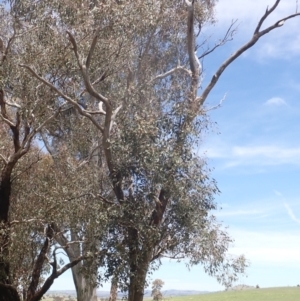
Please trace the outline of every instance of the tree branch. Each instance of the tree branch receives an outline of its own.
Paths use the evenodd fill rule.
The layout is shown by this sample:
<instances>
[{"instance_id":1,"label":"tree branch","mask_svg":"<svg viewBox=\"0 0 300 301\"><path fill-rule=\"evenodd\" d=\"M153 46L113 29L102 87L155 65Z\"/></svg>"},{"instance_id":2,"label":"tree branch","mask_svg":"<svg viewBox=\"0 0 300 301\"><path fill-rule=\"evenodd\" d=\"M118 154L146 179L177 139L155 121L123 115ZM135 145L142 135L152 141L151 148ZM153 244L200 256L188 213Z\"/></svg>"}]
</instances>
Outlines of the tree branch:
<instances>
[{"instance_id":1,"label":"tree branch","mask_svg":"<svg viewBox=\"0 0 300 301\"><path fill-rule=\"evenodd\" d=\"M232 28L235 24L237 21L238 20L233 21L222 39L210 49L209 48L197 58L200 60L204 58L204 57L208 55L214 51L219 47L224 45L226 42L231 41L236 30L236 28L232 29Z\"/></svg>"},{"instance_id":2,"label":"tree branch","mask_svg":"<svg viewBox=\"0 0 300 301\"><path fill-rule=\"evenodd\" d=\"M171 75L177 71L183 71L189 75L189 76L193 76L192 75L191 71L182 66L178 66L162 74L158 75L151 80L151 82L165 78Z\"/></svg>"},{"instance_id":3,"label":"tree branch","mask_svg":"<svg viewBox=\"0 0 300 301\"><path fill-rule=\"evenodd\" d=\"M86 69L88 70L90 66L90 64L94 50L97 43L98 35L95 35L95 36L93 40L90 48L89 53L86 60ZM74 40L75 42L75 39Z\"/></svg>"},{"instance_id":4,"label":"tree branch","mask_svg":"<svg viewBox=\"0 0 300 301\"><path fill-rule=\"evenodd\" d=\"M108 99L96 91L90 81L88 70L88 69L90 62L97 40L97 36L95 36L95 37L90 48L89 54L87 60L88 65L83 65L81 61L79 53L78 54L78 49L76 41L74 37L71 33L71 32L67 31L71 44L72 42L74 52L77 59L77 62L82 74L86 89L90 94L98 100L103 102L106 106L106 108L110 108L111 106Z\"/></svg>"},{"instance_id":5,"label":"tree branch","mask_svg":"<svg viewBox=\"0 0 300 301\"><path fill-rule=\"evenodd\" d=\"M254 35L258 33L259 33L261 27L263 23L267 18L276 8L280 2L280 0L276 0L276 1L272 7L270 8L272 9L268 9L268 6L265 13L264 15L263 15L258 23L258 24L254 32Z\"/></svg>"},{"instance_id":6,"label":"tree branch","mask_svg":"<svg viewBox=\"0 0 300 301\"><path fill-rule=\"evenodd\" d=\"M273 30L282 26L286 20L293 18L300 15L300 13L296 13L288 16L276 22L272 25L265 29L261 31L259 31L264 21L277 6L280 1L281 0L277 0L270 10L267 9L265 14L260 20L251 39L241 47L233 54L226 60L225 60L217 70L215 74L201 95L196 99L199 105L198 110L202 106L206 99L209 94L219 79L221 75L228 66L236 59L247 50L253 46L262 36Z\"/></svg>"},{"instance_id":7,"label":"tree branch","mask_svg":"<svg viewBox=\"0 0 300 301\"><path fill-rule=\"evenodd\" d=\"M200 68L200 64L198 59L195 53L196 48L195 47L194 23L194 1L191 1L185 0L188 9L187 26L187 44L189 61L190 65L190 69L192 74L192 78L190 96L189 102L195 103L194 102L196 98L200 76L201 71Z\"/></svg>"},{"instance_id":8,"label":"tree branch","mask_svg":"<svg viewBox=\"0 0 300 301\"><path fill-rule=\"evenodd\" d=\"M31 299L35 294L36 289L37 289L45 260L47 256L47 254L51 244L51 241L54 235L54 232L51 224L47 226L46 234L46 238L42 248L35 262L33 270L30 284L28 288L27 295L27 300L31 300Z\"/></svg>"},{"instance_id":9,"label":"tree branch","mask_svg":"<svg viewBox=\"0 0 300 301\"><path fill-rule=\"evenodd\" d=\"M55 279L62 275L65 272L76 265L81 261L90 257L91 255L86 254L78 257L72 261L65 265L59 270L55 269L57 268L56 261L56 255L54 252L54 262L52 265L53 269L51 275L47 278L45 282L39 291L37 291L33 298L30 299L30 301L39 301L52 285ZM103 250L95 253L94 256L98 256L100 255L104 256L107 252L106 248Z\"/></svg>"},{"instance_id":10,"label":"tree branch","mask_svg":"<svg viewBox=\"0 0 300 301\"><path fill-rule=\"evenodd\" d=\"M20 64L20 66L25 68L30 71L31 74L42 82L53 90L59 95L74 106L81 115L86 117L91 120L94 125L103 133L104 130L103 129L93 117L75 101L73 99L66 95L53 85L45 79L37 74L30 66L24 64Z\"/></svg>"}]
</instances>

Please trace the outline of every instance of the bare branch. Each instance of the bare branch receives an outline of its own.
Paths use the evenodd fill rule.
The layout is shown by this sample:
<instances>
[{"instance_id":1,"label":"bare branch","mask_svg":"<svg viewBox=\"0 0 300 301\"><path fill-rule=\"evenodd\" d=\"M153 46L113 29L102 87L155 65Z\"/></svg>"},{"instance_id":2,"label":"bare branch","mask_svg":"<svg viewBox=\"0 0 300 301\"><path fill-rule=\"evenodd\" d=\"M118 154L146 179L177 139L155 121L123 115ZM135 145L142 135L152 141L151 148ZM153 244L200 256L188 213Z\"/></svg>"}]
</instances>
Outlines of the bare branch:
<instances>
[{"instance_id":1,"label":"bare branch","mask_svg":"<svg viewBox=\"0 0 300 301\"><path fill-rule=\"evenodd\" d=\"M6 104L9 106L17 108L17 109L21 109L21 106L15 103L13 103L6 101Z\"/></svg>"},{"instance_id":2,"label":"bare branch","mask_svg":"<svg viewBox=\"0 0 300 301\"><path fill-rule=\"evenodd\" d=\"M151 80L151 82L165 78L169 76L178 71L183 71L189 75L189 76L193 76L192 75L191 71L182 66L178 66L162 74L158 75Z\"/></svg>"},{"instance_id":3,"label":"bare branch","mask_svg":"<svg viewBox=\"0 0 300 301\"><path fill-rule=\"evenodd\" d=\"M88 70L88 69L90 62L97 40L97 35L93 40L87 60L88 65L83 65L81 61L80 56L78 52L78 49L76 41L74 37L71 33L71 32L67 31L67 33L71 42L72 43L74 52L77 59L77 62L82 74L85 85L87 92L98 100L104 102L107 108L110 108L110 104L108 99L96 91L90 81Z\"/></svg>"},{"instance_id":4,"label":"bare branch","mask_svg":"<svg viewBox=\"0 0 300 301\"><path fill-rule=\"evenodd\" d=\"M52 226L53 225L48 225L46 231L46 238L42 248L41 249L39 255L38 255L34 265L30 284L28 288L27 295L28 300L32 300L30 298L34 296L39 283L43 267L43 265L47 256L47 253L51 245L51 241L53 237L54 233Z\"/></svg>"},{"instance_id":5,"label":"bare branch","mask_svg":"<svg viewBox=\"0 0 300 301\"><path fill-rule=\"evenodd\" d=\"M200 69L200 63L195 53L196 50L195 45L194 24L194 1L191 1L185 0L188 9L187 26L187 43L188 53L190 68L192 75L192 79L191 83L189 100L193 105L197 96L198 86L199 83L201 70ZM194 111L194 107L191 107L192 111Z\"/></svg>"},{"instance_id":6,"label":"bare branch","mask_svg":"<svg viewBox=\"0 0 300 301\"><path fill-rule=\"evenodd\" d=\"M120 106L115 109L112 113L110 125L110 132L114 123L118 112L121 110L122 106L121 104Z\"/></svg>"},{"instance_id":7,"label":"bare branch","mask_svg":"<svg viewBox=\"0 0 300 301\"><path fill-rule=\"evenodd\" d=\"M96 150L99 149L99 145L97 143L96 147L94 142L93 145L94 146L89 155L87 159L80 163L78 167L75 169L78 169L82 167L84 165L90 162Z\"/></svg>"},{"instance_id":8,"label":"bare branch","mask_svg":"<svg viewBox=\"0 0 300 301\"><path fill-rule=\"evenodd\" d=\"M14 126L13 122L12 122L8 119L4 117L2 113L0 113L0 116L3 121L8 125L11 127L12 126Z\"/></svg>"},{"instance_id":9,"label":"bare branch","mask_svg":"<svg viewBox=\"0 0 300 301\"><path fill-rule=\"evenodd\" d=\"M27 223L35 222L39 222L40 224L44 224L45 222L44 220L40 219L36 219L32 218L34 219L22 220L14 220L9 223L11 227L12 226L16 224Z\"/></svg>"},{"instance_id":10,"label":"bare branch","mask_svg":"<svg viewBox=\"0 0 300 301\"><path fill-rule=\"evenodd\" d=\"M198 59L200 60L211 53L216 49L221 46L223 46L226 42L231 41L236 30L236 28L232 29L232 28L235 24L237 21L238 20L233 20L231 24L224 36L217 44L215 44L213 48L209 49L199 56Z\"/></svg>"},{"instance_id":11,"label":"bare branch","mask_svg":"<svg viewBox=\"0 0 300 301\"><path fill-rule=\"evenodd\" d=\"M40 133L41 137L46 148L50 155L53 157L55 153L55 150L49 143L46 136L45 137L45 132L41 130L39 133Z\"/></svg>"},{"instance_id":12,"label":"bare branch","mask_svg":"<svg viewBox=\"0 0 300 301\"><path fill-rule=\"evenodd\" d=\"M5 99L4 90L2 89L0 89L0 116L3 121L11 127L13 127L15 126L13 122L10 120L8 114L7 116L6 107L6 103Z\"/></svg>"},{"instance_id":13,"label":"bare branch","mask_svg":"<svg viewBox=\"0 0 300 301\"><path fill-rule=\"evenodd\" d=\"M160 256L166 258L179 260L187 258L186 257L186 256L183 255L179 256L178 255L178 254L171 256L164 254L160 254Z\"/></svg>"},{"instance_id":14,"label":"bare branch","mask_svg":"<svg viewBox=\"0 0 300 301\"><path fill-rule=\"evenodd\" d=\"M218 105L212 107L205 110L205 112L206 112L217 109L217 108L221 107L222 104L225 99L226 99L227 93L225 93L225 94L221 100L220 101Z\"/></svg>"},{"instance_id":15,"label":"bare branch","mask_svg":"<svg viewBox=\"0 0 300 301\"><path fill-rule=\"evenodd\" d=\"M78 66L79 64L80 70L82 67L82 61L79 55L78 50L77 44L74 37L71 33L72 32L67 31L68 36L70 41L73 46L73 50L77 60Z\"/></svg>"},{"instance_id":16,"label":"bare branch","mask_svg":"<svg viewBox=\"0 0 300 301\"><path fill-rule=\"evenodd\" d=\"M221 75L228 66L236 59L247 50L257 43L258 40L264 35L273 30L282 26L286 20L293 18L300 15L300 13L293 14L286 17L276 22L272 25L261 31L258 31L262 25L263 22L266 18L276 7L280 1L277 0L271 9L266 11L266 12L259 22L259 24L256 29L251 39L234 53L226 60L222 63L201 95L196 99L199 104L199 108L204 103L208 95L211 91L219 79Z\"/></svg>"},{"instance_id":17,"label":"bare branch","mask_svg":"<svg viewBox=\"0 0 300 301\"><path fill-rule=\"evenodd\" d=\"M94 85L104 80L107 76L107 72L105 70L100 76L100 77L93 82L92 85Z\"/></svg>"},{"instance_id":18,"label":"bare branch","mask_svg":"<svg viewBox=\"0 0 300 301\"><path fill-rule=\"evenodd\" d=\"M276 0L276 1L272 7L270 8L272 9L268 9L268 6L265 13L264 15L263 15L258 23L258 24L254 32L254 35L258 33L259 33L261 27L263 23L267 18L276 8L280 2L280 0Z\"/></svg>"},{"instance_id":19,"label":"bare branch","mask_svg":"<svg viewBox=\"0 0 300 301\"><path fill-rule=\"evenodd\" d=\"M78 257L62 267L60 270L57 270L56 257L55 253L53 254L54 258L54 262L52 264L53 269L51 274L46 280L42 287L41 287L39 291L37 291L31 301L39 301L42 297L49 289L53 283L55 279L62 275L65 272L76 265L83 260L88 258L91 256L104 256L107 252L106 248L103 250L94 254L90 255L86 254Z\"/></svg>"},{"instance_id":20,"label":"bare branch","mask_svg":"<svg viewBox=\"0 0 300 301\"><path fill-rule=\"evenodd\" d=\"M94 50L97 43L98 35L96 35L93 40L90 48L88 56L86 60L86 69L88 70L90 66L90 64Z\"/></svg>"}]
</instances>

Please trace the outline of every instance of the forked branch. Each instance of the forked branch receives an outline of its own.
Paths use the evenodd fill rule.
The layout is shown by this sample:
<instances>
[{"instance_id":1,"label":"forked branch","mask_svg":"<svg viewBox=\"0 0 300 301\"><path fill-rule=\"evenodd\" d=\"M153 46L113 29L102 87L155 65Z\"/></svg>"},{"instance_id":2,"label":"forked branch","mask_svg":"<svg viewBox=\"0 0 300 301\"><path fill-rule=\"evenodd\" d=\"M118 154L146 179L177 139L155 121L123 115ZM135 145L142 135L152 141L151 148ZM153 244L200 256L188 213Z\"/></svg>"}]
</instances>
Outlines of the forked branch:
<instances>
[{"instance_id":1,"label":"forked branch","mask_svg":"<svg viewBox=\"0 0 300 301\"><path fill-rule=\"evenodd\" d=\"M54 91L60 96L68 102L74 106L81 115L86 117L91 120L94 125L103 133L103 129L102 128L96 120L92 117L90 113L89 113L84 109L73 99L67 95L65 94L55 86L45 79L37 74L30 66L24 64L20 64L20 66L27 69L32 75L38 79L47 86L51 88Z\"/></svg>"},{"instance_id":2,"label":"forked branch","mask_svg":"<svg viewBox=\"0 0 300 301\"><path fill-rule=\"evenodd\" d=\"M260 19L257 26L251 39L241 47L226 60L225 60L217 70L215 74L201 95L197 98L198 106L198 110L203 105L209 94L214 87L217 82L224 71L231 63L247 50L257 43L260 38L271 31L284 25L284 22L289 19L300 16L300 13L292 14L286 17L279 20L272 25L263 30L260 30L264 22L267 18L276 8L281 0L277 0L271 8L266 10L265 14Z\"/></svg>"}]
</instances>

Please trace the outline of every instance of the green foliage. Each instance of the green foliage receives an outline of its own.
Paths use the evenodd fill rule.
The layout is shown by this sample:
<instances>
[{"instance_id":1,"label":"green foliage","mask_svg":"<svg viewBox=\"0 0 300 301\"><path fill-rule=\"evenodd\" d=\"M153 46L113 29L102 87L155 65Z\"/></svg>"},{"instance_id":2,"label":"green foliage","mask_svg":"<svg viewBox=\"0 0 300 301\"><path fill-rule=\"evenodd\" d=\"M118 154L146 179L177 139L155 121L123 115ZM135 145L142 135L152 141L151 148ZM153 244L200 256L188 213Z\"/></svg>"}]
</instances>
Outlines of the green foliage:
<instances>
[{"instance_id":1,"label":"green foliage","mask_svg":"<svg viewBox=\"0 0 300 301\"><path fill-rule=\"evenodd\" d=\"M220 269L234 267L232 278L244 268L244 261L239 261L242 265L226 262L225 255L231 240L208 213L217 207L212 198L218 191L216 184L210 177L206 162L195 153L194 148L200 138L201 132L209 127L208 119L202 109L195 110L196 96L190 92L195 86L188 65L190 57L186 50L186 4L173 0L163 1L95 2L77 1L62 5L61 1L49 1L35 2L23 0L10 3L10 9L1 11L5 21L1 26L7 51L1 65L2 90L13 105L8 109L1 107L6 125L13 129L14 138L25 141L19 148L23 151L13 172L16 177L13 186L10 212L15 238L11 238L11 247L16 248L20 243L25 246L22 256L24 264L17 260L18 254L11 255L12 267L15 271L14 285L21 288L29 285L31 273L34 269L34 261L45 242L45 229L55 224L55 236L46 254L54 260L56 248L64 247L70 259L85 254L91 255L105 249L107 256L85 260L81 270L86 276L91 274L90 266L102 266L105 274L99 276L99 281L116 274L122 288L137 291L144 287L147 270L158 267L162 256L180 259L188 256L191 264L203 263L208 273L215 275ZM195 23L212 22L213 1L194 3ZM38 283L42 286L44 279L40 276L49 271L45 255ZM39 149L39 143L33 151L33 140L39 138L48 153ZM30 203L22 213L21 209L29 198ZM15 151L11 148L4 156L8 157ZM19 117L20 123L12 125ZM218 279L223 282L222 272ZM67 245L74 242L77 247Z\"/></svg>"},{"instance_id":2,"label":"green foliage","mask_svg":"<svg viewBox=\"0 0 300 301\"><path fill-rule=\"evenodd\" d=\"M253 39L222 64L200 97L198 93L202 78L201 64L197 61L211 52L204 44L197 45L198 29L214 22L213 13L215 1L158 1L138 0L120 1L52 0L41 1L19 0L6 2L0 9L0 69L0 123L1 178L0 187L1 199L0 242L5 264L0 265L0 270L6 283L28 296L28 300L40 298L44 292L41 288L51 284L64 270L57 266L60 250L64 250L72 263L74 280L81 284L79 300L85 298L82 293L96 285L96 276L100 282L111 277L118 280L120 289L129 291L129 301L141 301L148 271L159 267L163 256L177 260L188 259L189 265L202 264L206 272L225 286L230 287L247 265L246 258L229 256L227 252L232 240L210 212L218 207L213 198L219 191L204 158L200 157L196 149L201 146L203 135L211 126L203 104L224 70L236 58L255 43L261 36L280 25L255 33ZM229 30L223 40L214 49L229 40L233 32ZM44 281L51 270L49 281ZM100 266L102 272L96 275Z\"/></svg>"}]
</instances>

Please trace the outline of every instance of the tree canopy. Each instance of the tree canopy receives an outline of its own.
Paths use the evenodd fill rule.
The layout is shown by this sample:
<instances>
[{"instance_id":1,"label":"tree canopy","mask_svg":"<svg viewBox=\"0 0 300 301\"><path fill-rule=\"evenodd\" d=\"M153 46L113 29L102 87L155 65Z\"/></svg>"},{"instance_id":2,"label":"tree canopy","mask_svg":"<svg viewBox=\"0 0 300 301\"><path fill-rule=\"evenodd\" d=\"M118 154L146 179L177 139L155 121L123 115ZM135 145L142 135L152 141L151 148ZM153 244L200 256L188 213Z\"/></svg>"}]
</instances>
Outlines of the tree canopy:
<instances>
[{"instance_id":1,"label":"tree canopy","mask_svg":"<svg viewBox=\"0 0 300 301\"><path fill-rule=\"evenodd\" d=\"M204 158L199 157L197 149L201 144L202 133L211 127L204 103L223 72L231 63L267 33L283 25L284 21L296 17L300 13L291 14L262 30L263 23L279 4L278 0L263 15L249 41L229 57L218 69L206 87L200 89L202 78L201 61L219 46L207 49L201 41L201 29L214 23L213 9L216 1L133 0L125 1L101 0L51 1L11 0L0 6L0 112L1 153L0 212L0 300L40 300L56 279L67 270L71 268L79 300L92 300L94 286L111 277L121 290L128 291L129 301L142 301L148 271L159 267L162 258L187 259L190 265L202 264L206 272L228 287L247 266L244 256L232 257L227 252L232 240L210 212L217 207L214 197L219 191ZM68 264L60 260L60 252L65 252L69 259ZM230 36L231 26L221 42L226 43Z\"/></svg>"}]
</instances>

